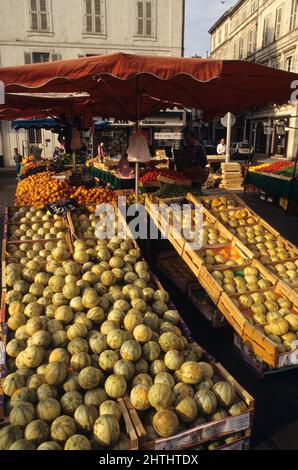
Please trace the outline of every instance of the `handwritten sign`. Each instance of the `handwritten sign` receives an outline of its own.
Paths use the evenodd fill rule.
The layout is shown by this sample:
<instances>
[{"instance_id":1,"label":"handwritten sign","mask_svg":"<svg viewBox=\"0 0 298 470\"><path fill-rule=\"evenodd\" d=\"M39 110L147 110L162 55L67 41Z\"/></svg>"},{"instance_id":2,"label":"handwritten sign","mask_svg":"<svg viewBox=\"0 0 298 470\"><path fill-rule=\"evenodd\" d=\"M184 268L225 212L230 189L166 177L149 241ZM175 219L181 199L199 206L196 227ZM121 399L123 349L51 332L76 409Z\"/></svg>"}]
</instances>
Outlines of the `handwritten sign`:
<instances>
[{"instance_id":1,"label":"handwritten sign","mask_svg":"<svg viewBox=\"0 0 298 470\"><path fill-rule=\"evenodd\" d=\"M46 208L51 214L56 215L62 215L66 212L73 212L78 206L78 204L76 200L72 199L68 200L60 201L56 203L46 204Z\"/></svg>"}]
</instances>

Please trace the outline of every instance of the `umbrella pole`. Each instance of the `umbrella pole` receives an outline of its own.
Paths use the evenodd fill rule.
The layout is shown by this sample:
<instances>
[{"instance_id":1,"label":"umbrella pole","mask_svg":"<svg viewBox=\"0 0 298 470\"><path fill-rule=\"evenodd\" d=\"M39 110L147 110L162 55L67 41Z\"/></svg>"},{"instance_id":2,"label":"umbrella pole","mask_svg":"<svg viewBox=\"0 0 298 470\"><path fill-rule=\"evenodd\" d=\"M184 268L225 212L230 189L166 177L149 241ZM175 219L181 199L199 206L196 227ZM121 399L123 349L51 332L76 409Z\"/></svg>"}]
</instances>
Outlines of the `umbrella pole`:
<instances>
[{"instance_id":1,"label":"umbrella pole","mask_svg":"<svg viewBox=\"0 0 298 470\"><path fill-rule=\"evenodd\" d=\"M232 125L232 116L231 112L228 112L227 119L227 130L226 149L226 159L225 161L226 163L230 163L231 151L231 143Z\"/></svg>"},{"instance_id":2,"label":"umbrella pole","mask_svg":"<svg viewBox=\"0 0 298 470\"><path fill-rule=\"evenodd\" d=\"M139 202L139 182L140 166L139 162L136 162L135 165L135 196L136 204L140 203ZM139 128L139 119L137 119L136 124L136 132L138 132ZM139 114L139 108L138 110L138 116Z\"/></svg>"},{"instance_id":3,"label":"umbrella pole","mask_svg":"<svg viewBox=\"0 0 298 470\"><path fill-rule=\"evenodd\" d=\"M73 172L76 173L76 153L74 150L72 153L72 162Z\"/></svg>"},{"instance_id":4,"label":"umbrella pole","mask_svg":"<svg viewBox=\"0 0 298 470\"><path fill-rule=\"evenodd\" d=\"M139 176L140 164L137 162L135 165L135 194L136 204L140 203L139 202Z\"/></svg>"}]
</instances>

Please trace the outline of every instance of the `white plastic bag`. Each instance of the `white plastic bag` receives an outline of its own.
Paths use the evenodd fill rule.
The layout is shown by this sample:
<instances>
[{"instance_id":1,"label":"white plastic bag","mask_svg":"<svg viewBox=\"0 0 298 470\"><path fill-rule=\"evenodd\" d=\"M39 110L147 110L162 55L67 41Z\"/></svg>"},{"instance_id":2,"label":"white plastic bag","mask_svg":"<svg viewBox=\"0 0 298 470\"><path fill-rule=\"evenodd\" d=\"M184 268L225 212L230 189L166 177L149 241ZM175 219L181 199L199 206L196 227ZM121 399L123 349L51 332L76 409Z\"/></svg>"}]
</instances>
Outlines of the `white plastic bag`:
<instances>
[{"instance_id":1,"label":"white plastic bag","mask_svg":"<svg viewBox=\"0 0 298 470\"><path fill-rule=\"evenodd\" d=\"M145 163L151 161L151 156L147 140L144 135L138 133L130 136L129 142L129 146L127 152L129 162L139 163Z\"/></svg>"}]
</instances>

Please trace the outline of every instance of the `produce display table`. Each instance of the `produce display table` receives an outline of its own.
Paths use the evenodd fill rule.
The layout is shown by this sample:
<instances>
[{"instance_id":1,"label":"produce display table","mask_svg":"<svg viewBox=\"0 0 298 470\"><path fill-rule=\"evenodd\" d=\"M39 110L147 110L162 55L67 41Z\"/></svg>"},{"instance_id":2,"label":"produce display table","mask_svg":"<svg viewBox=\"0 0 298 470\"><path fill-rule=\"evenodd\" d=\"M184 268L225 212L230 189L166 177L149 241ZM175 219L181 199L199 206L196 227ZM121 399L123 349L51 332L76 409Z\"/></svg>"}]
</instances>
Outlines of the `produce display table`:
<instances>
[{"instance_id":1,"label":"produce display table","mask_svg":"<svg viewBox=\"0 0 298 470\"><path fill-rule=\"evenodd\" d=\"M272 196L287 198L291 197L292 202L298 203L298 182L291 183L291 181L289 178L275 175L270 175L262 173L254 172L248 172L245 179L245 185L252 184ZM291 191L291 184L292 186L292 194Z\"/></svg>"},{"instance_id":2,"label":"produce display table","mask_svg":"<svg viewBox=\"0 0 298 470\"><path fill-rule=\"evenodd\" d=\"M169 332L158 335L160 346L158 350L153 351L154 342L145 342L143 346L148 362L154 363L154 357L159 357L161 350L169 353L171 347L166 341L170 338L177 341L178 346L191 353L197 362L186 361L181 364L184 368L195 367L197 375L187 387L195 393L195 385L203 381L205 375L217 377L217 382L214 386L214 400L216 400L212 406L213 415L202 419L198 414L197 405L191 411L189 426L179 428L178 413L174 415L170 409L174 397L170 387L163 385L164 390L170 392L165 397L168 416L175 416L176 426L165 439L161 430L159 436L148 433L148 428L143 426L143 416L135 406L134 401L135 386L125 382L124 376L118 374L118 378L125 384L125 390L117 394L122 396L117 396L118 407L115 399L113 407L120 408L119 423L120 428L116 435L107 443L106 448L114 448L114 440L121 442L120 430L125 437L125 449L130 450L146 449L163 450L182 450L199 446L205 450L241 450L248 449L251 434L254 412L254 399L221 365L194 341L190 331L158 279L150 270L140 252L137 244L133 237L129 227L121 214L116 213L118 220L121 224L125 234L125 245L128 251L134 249L138 257L134 265L136 271L140 269L147 273L146 276L154 293L164 299L164 302L151 299L152 307L166 318L167 314L175 319L175 331L180 331L180 335ZM72 235L66 237L68 251L62 252L72 264L80 250L76 250L76 243L80 240L100 252L94 230L94 213L82 206L65 215L64 223ZM0 312L0 328L4 349L2 365L9 364L8 358L11 357L11 342L7 343L7 326L13 336L14 332L10 319L9 310L11 303L9 299L15 293L7 281L9 277L3 277L5 287L2 291L2 306ZM0 428L6 424L12 423L13 414L4 422L3 396L6 395L7 404L11 398L9 388L13 376L9 375L5 377L7 372L0 369L0 383L4 385L0 389ZM9 239L5 245L2 254L2 269L7 273L14 269L15 264L11 262L11 254L17 252L19 241ZM82 367L77 379L83 383L82 395L89 394L91 389L83 382L85 373L92 373L94 382L98 384L99 380L96 365L92 367ZM20 208L6 208L6 219L16 224L28 210ZM108 322L104 321L112 310L111 303L99 311L103 313L101 320L101 331L104 331L104 322L108 327ZM51 244L54 256L60 259L60 252L57 248L58 237ZM140 299L134 299L128 293L134 288L129 282L126 286L130 289L126 295L127 301L133 306L135 301ZM43 260L46 260L48 248L46 239L40 241L43 248ZM36 219L40 221L43 216L42 211L31 207L30 211L35 214ZM76 353L72 352L69 367L69 372L75 369L73 357ZM88 437L98 432L96 422L91 427ZM72 443L69 439L60 443L66 451ZM58 367L65 372L63 382L67 376L66 366L57 361ZM111 375L107 372L104 386L107 392ZM55 436L55 420L62 419L60 415L53 421L51 435ZM70 413L78 421L78 407ZM97 320L89 320L91 330L94 321L94 327L98 328ZM174 382L174 370L166 375ZM83 333L88 331L84 324L78 327ZM14 443L19 440L17 435L8 438ZM33 367L37 370L37 363L43 361L43 355L39 360L34 362ZM123 304L124 300L112 298L113 306L120 300ZM157 405L153 402L150 407L154 413ZM60 311L68 310L72 308L64 305ZM87 439L86 436L77 436L73 439ZM117 420L115 416L110 415L110 422ZM6 451L10 443L5 442L3 447ZM112 271L107 269L105 276L111 275ZM125 343L121 344L122 358ZM69 329L77 326L70 322ZM83 275L83 270L79 269L78 275ZM146 343L151 347L146 353ZM62 266L62 259L55 261ZM57 400L61 399L57 388ZM137 349L140 350L139 358L142 350L140 344ZM156 389L159 390L160 386L156 381ZM63 386L58 389L64 394ZM226 389L230 394L226 399ZM63 348L60 348L58 352L62 354ZM44 444L46 438L40 437ZM113 285L118 284L114 278ZM164 399L158 395L157 400ZM34 244L34 238L29 243ZM1 323L8 319L8 323ZM119 284L122 288L122 279ZM52 355L53 350L48 349ZM136 339L135 346L139 343ZM101 279L104 273L100 273ZM227 411L223 411L224 405ZM74 419L69 416L68 420ZM110 283L107 277L106 282Z\"/></svg>"},{"instance_id":3,"label":"produce display table","mask_svg":"<svg viewBox=\"0 0 298 470\"><path fill-rule=\"evenodd\" d=\"M99 168L89 167L88 172L91 176L99 178L102 181L107 184L110 184L112 189L116 190L119 189L119 190L124 189L133 189L135 186L135 178L120 178L118 177L114 174L112 172L100 169Z\"/></svg>"},{"instance_id":4,"label":"produce display table","mask_svg":"<svg viewBox=\"0 0 298 470\"><path fill-rule=\"evenodd\" d=\"M283 249L282 258L272 259L273 264L282 260L292 262L298 260L298 249L285 239L268 224L247 207L243 205L243 201L231 194L221 196L220 200L211 196L198 199L189 193L186 198L195 207L203 203L203 215L205 225L213 227L216 231L216 237L221 240L220 244L214 244L207 241L200 250L195 249L190 246L188 240L179 234L172 222L168 230L164 216L156 210L154 196L146 196L146 209L149 215L163 236L167 238L179 255L188 266L199 283L245 345L249 345L251 352L266 364L266 369L281 369L291 366L298 366L297 345L280 350L263 329L259 327L258 317L252 324L253 313L246 304L241 306L239 302L245 301L250 292L257 292L269 290L274 299L280 299L289 306L295 320L298 310L298 296L290 282L278 279L270 270L270 253L258 251L248 242L246 237L234 233L236 219L240 217L249 228L255 227L259 230L269 239L274 241L274 246L280 245ZM218 279L222 277L227 265L230 271L234 272L233 276L245 276L244 269L247 268L262 280L261 284L252 288L247 284L248 289L245 295L233 288L229 291ZM219 204L229 205L231 209L219 210ZM233 220L219 216L230 214ZM285 325L289 332L291 326ZM271 326L266 325L269 333ZM192 212L191 218L195 217ZM218 252L222 255L217 257ZM244 225L242 221L240 227Z\"/></svg>"}]
</instances>

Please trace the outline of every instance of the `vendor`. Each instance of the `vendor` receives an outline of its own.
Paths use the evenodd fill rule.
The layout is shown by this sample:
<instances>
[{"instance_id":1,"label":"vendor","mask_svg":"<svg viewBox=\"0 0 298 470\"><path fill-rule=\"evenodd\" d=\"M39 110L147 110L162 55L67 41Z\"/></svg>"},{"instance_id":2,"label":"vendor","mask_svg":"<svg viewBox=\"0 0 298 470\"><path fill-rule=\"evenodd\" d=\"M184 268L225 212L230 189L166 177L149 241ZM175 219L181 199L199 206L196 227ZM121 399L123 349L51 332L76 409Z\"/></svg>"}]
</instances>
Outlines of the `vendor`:
<instances>
[{"instance_id":1,"label":"vendor","mask_svg":"<svg viewBox=\"0 0 298 470\"><path fill-rule=\"evenodd\" d=\"M15 148L14 151L13 159L15 163L16 167L16 178L18 179L20 175L22 159L22 155L19 153L18 148Z\"/></svg>"},{"instance_id":2,"label":"vendor","mask_svg":"<svg viewBox=\"0 0 298 470\"><path fill-rule=\"evenodd\" d=\"M104 159L107 155L106 146L104 142L100 142L100 144L98 146L98 154L99 162L102 163L104 162Z\"/></svg>"},{"instance_id":3,"label":"vendor","mask_svg":"<svg viewBox=\"0 0 298 470\"><path fill-rule=\"evenodd\" d=\"M206 151L203 145L197 140L195 132L191 131L186 131L184 134L184 138L186 142L186 146L183 153L183 160L181 169L184 173L193 183L193 187L200 188L205 183L208 177L209 172L206 167L208 163Z\"/></svg>"},{"instance_id":4,"label":"vendor","mask_svg":"<svg viewBox=\"0 0 298 470\"><path fill-rule=\"evenodd\" d=\"M221 139L221 140L217 147L217 153L219 156L226 155L226 148L225 139Z\"/></svg>"}]
</instances>

